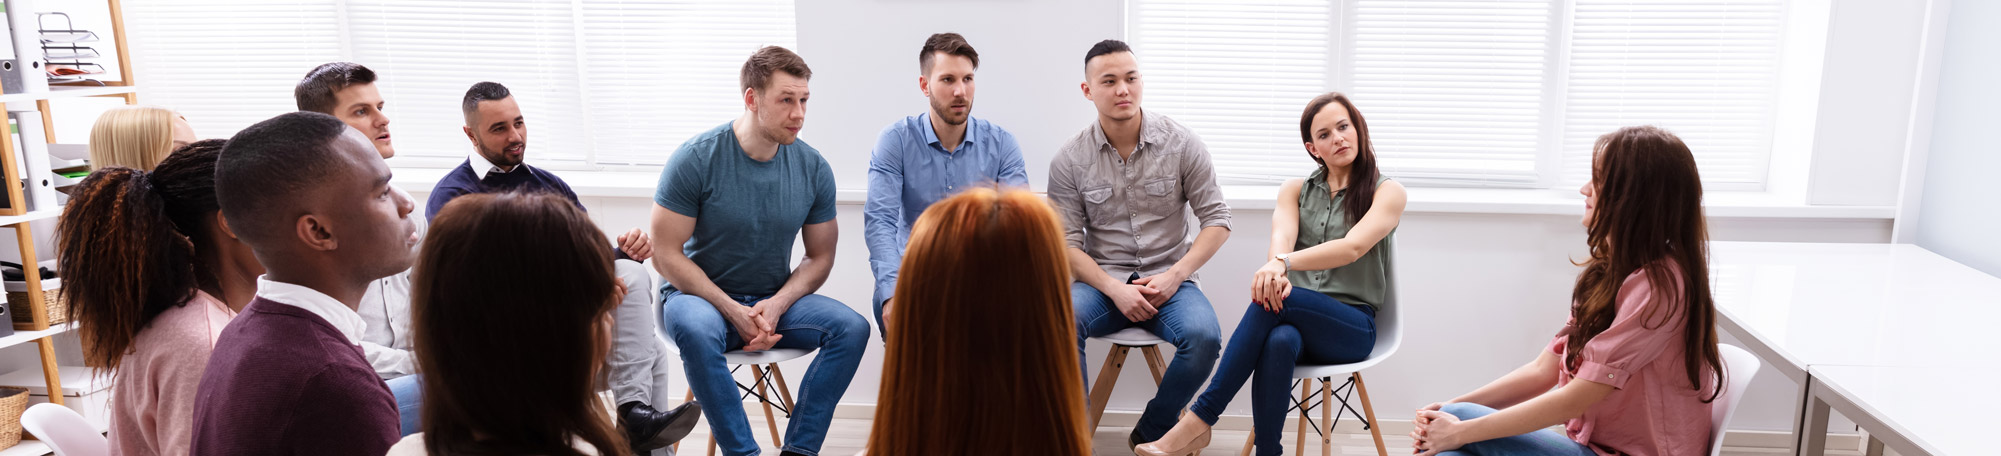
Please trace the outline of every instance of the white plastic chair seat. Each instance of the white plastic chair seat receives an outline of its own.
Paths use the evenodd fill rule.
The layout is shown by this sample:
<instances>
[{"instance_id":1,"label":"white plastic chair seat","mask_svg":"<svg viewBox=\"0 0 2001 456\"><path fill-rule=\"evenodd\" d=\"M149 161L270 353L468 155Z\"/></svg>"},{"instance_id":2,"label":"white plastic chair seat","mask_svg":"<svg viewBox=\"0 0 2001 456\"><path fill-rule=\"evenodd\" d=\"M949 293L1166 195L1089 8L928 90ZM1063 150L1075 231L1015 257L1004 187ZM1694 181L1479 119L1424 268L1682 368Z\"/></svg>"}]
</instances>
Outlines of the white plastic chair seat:
<instances>
[{"instance_id":1,"label":"white plastic chair seat","mask_svg":"<svg viewBox=\"0 0 2001 456\"><path fill-rule=\"evenodd\" d=\"M1149 346L1168 343L1145 329L1134 327L1124 329L1114 333L1093 338L1124 346Z\"/></svg>"},{"instance_id":2,"label":"white plastic chair seat","mask_svg":"<svg viewBox=\"0 0 2001 456\"><path fill-rule=\"evenodd\" d=\"M24 429L47 444L57 456L101 456L109 454L108 439L97 431L94 426L73 410L60 405L44 403L32 406L22 416L21 421Z\"/></svg>"},{"instance_id":3,"label":"white plastic chair seat","mask_svg":"<svg viewBox=\"0 0 2001 456\"><path fill-rule=\"evenodd\" d=\"M1726 374L1727 386L1723 393L1712 402L1712 441L1709 454L1713 456L1720 456L1725 427L1734 414L1737 405L1752 379L1762 366L1761 360L1755 355L1737 346L1718 345L1720 360Z\"/></svg>"},{"instance_id":4,"label":"white plastic chair seat","mask_svg":"<svg viewBox=\"0 0 2001 456\"><path fill-rule=\"evenodd\" d=\"M1399 328L1383 328L1378 334L1376 347L1367 359L1353 363L1329 365L1296 365L1292 378L1296 379L1341 377L1370 368L1387 359L1397 351L1401 341L1401 334L1386 334L1393 332L1401 333Z\"/></svg>"},{"instance_id":5,"label":"white plastic chair seat","mask_svg":"<svg viewBox=\"0 0 2001 456\"><path fill-rule=\"evenodd\" d=\"M784 348L775 348L770 350L758 351L750 351L736 350L724 352L723 356L728 364L735 365L749 364L754 365L762 365L787 361L802 357L814 351L810 349ZM666 335L664 325L659 325L659 336L669 353L677 356L680 352L677 345Z\"/></svg>"},{"instance_id":6,"label":"white plastic chair seat","mask_svg":"<svg viewBox=\"0 0 2001 456\"><path fill-rule=\"evenodd\" d=\"M782 362L802 357L812 352L813 350L789 348L776 348L771 350L748 352L740 350L724 352L725 361L731 364L744 364L761 365Z\"/></svg>"}]
</instances>

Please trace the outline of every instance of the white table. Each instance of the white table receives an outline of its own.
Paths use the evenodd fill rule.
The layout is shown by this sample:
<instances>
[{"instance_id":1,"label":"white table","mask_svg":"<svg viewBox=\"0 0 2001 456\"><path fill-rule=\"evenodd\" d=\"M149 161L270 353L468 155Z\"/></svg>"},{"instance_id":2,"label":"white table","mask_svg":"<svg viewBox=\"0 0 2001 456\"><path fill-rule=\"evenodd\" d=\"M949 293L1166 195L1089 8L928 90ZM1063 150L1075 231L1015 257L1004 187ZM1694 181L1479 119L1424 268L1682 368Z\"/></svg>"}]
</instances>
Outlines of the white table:
<instances>
[{"instance_id":1,"label":"white table","mask_svg":"<svg viewBox=\"0 0 2001 456\"><path fill-rule=\"evenodd\" d=\"M1995 453L1993 419L1983 413L2001 407L2001 397L1990 393L1969 394L1992 386L2001 369L1975 362L1963 367L1911 367L1815 366L1809 369L1815 380L1813 396L1869 429L1884 429L1877 436L1905 455L1970 455Z\"/></svg>"},{"instance_id":2,"label":"white table","mask_svg":"<svg viewBox=\"0 0 2001 456\"><path fill-rule=\"evenodd\" d=\"M1800 454L1819 455L1824 446L1826 412L1830 404L1818 392L1828 391L1811 369L1823 366L1858 366L1890 369L1940 367L2001 358L2001 327L1993 324L2001 319L2001 280L1912 245L1713 242L1710 261L1721 330L1730 333L1774 370L1803 385L1794 427ZM1927 454L1910 434L1900 434L1893 420L1856 415L1872 409L1850 407L1843 413L1907 455ZM1938 382L1934 388L1970 396L1992 393L1971 383Z\"/></svg>"}]
</instances>

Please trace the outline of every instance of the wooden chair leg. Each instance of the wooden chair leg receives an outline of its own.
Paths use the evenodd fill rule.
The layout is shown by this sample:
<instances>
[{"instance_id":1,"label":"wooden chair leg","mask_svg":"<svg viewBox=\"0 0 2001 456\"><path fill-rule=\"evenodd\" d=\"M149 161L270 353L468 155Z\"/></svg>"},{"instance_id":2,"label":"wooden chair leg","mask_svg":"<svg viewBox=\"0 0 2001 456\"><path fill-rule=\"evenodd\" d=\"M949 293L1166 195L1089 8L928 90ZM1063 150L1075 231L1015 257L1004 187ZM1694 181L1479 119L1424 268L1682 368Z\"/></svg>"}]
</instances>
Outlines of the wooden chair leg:
<instances>
[{"instance_id":1,"label":"wooden chair leg","mask_svg":"<svg viewBox=\"0 0 2001 456\"><path fill-rule=\"evenodd\" d=\"M1113 386L1122 369L1123 364L1129 349L1126 347L1114 345L1109 353L1098 377L1093 383L1090 393L1089 428L1094 435L1109 400Z\"/></svg>"},{"instance_id":2,"label":"wooden chair leg","mask_svg":"<svg viewBox=\"0 0 2001 456\"><path fill-rule=\"evenodd\" d=\"M1142 352L1148 364L1150 371L1157 386L1163 382L1166 363L1159 350L1157 345L1143 347Z\"/></svg>"},{"instance_id":3,"label":"wooden chair leg","mask_svg":"<svg viewBox=\"0 0 2001 456\"><path fill-rule=\"evenodd\" d=\"M684 397L683 404L694 401L694 398L692 388L691 386ZM670 445L670 450L675 454L679 454L680 442L676 441L674 444ZM711 441L711 448L714 449L713 438Z\"/></svg>"},{"instance_id":4,"label":"wooden chair leg","mask_svg":"<svg viewBox=\"0 0 2001 456\"><path fill-rule=\"evenodd\" d=\"M763 375L763 369L756 365L751 365L753 374L757 379L754 388L760 396L760 403L767 420L767 426L770 432L774 446L780 448L784 448L776 423L775 417L769 400L765 399L770 393L770 389Z\"/></svg>"},{"instance_id":5,"label":"wooden chair leg","mask_svg":"<svg viewBox=\"0 0 2001 456\"><path fill-rule=\"evenodd\" d=\"M1298 421L1298 433L1295 448L1296 451L1303 452L1305 441L1305 433L1308 429L1307 416L1311 409L1304 407L1300 411L1300 417ZM1304 379L1299 397L1302 404L1306 404L1312 397L1311 391L1314 379Z\"/></svg>"},{"instance_id":6,"label":"wooden chair leg","mask_svg":"<svg viewBox=\"0 0 2001 456\"><path fill-rule=\"evenodd\" d=\"M1240 451L1239 456L1250 456L1253 448L1256 435L1255 429L1247 436L1245 443Z\"/></svg>"},{"instance_id":7,"label":"wooden chair leg","mask_svg":"<svg viewBox=\"0 0 2001 456\"><path fill-rule=\"evenodd\" d=\"M1350 375L1355 382L1356 392L1362 403L1370 431L1377 447L1379 456L1389 456L1386 447L1379 424L1373 410L1362 376L1357 372Z\"/></svg>"},{"instance_id":8,"label":"wooden chair leg","mask_svg":"<svg viewBox=\"0 0 2001 456\"><path fill-rule=\"evenodd\" d=\"M1320 408L1322 413L1321 431L1322 449L1322 456L1331 456L1333 421L1332 417L1334 409L1331 405L1331 378L1323 378L1321 382L1320 394L1321 398ZM1300 453L1304 453L1305 449L1301 448Z\"/></svg>"},{"instance_id":9,"label":"wooden chair leg","mask_svg":"<svg viewBox=\"0 0 2001 456\"><path fill-rule=\"evenodd\" d=\"M778 364L772 362L767 366L772 373L775 381L774 382L780 393L779 397L784 407L788 412L788 417L794 409L794 401L780 369Z\"/></svg>"}]
</instances>

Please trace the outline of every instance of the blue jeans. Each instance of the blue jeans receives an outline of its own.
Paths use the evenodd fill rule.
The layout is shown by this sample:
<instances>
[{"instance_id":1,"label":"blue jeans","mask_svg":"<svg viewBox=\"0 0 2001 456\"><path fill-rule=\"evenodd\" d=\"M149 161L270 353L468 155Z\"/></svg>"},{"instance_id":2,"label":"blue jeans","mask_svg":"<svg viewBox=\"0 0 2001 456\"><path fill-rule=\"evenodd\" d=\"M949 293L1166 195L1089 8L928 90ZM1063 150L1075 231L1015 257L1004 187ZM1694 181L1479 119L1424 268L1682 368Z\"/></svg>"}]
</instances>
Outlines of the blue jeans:
<instances>
[{"instance_id":1,"label":"blue jeans","mask_svg":"<svg viewBox=\"0 0 2001 456\"><path fill-rule=\"evenodd\" d=\"M810 295L796 301L776 322L776 332L782 336L775 348L819 349L800 383L797 400L786 433L784 450L815 456L824 441L836 405L849 386L869 341L870 323L842 302L820 295ZM722 354L726 351L740 349L745 343L737 331L706 299L667 288L663 297L663 325L679 351L690 386L703 408L719 447L728 455L756 455L761 452L746 418L737 384ZM731 295L741 305L750 306L766 297Z\"/></svg>"},{"instance_id":2,"label":"blue jeans","mask_svg":"<svg viewBox=\"0 0 2001 456\"><path fill-rule=\"evenodd\" d=\"M413 374L385 381L396 401L400 417L401 435L406 436L421 431L421 422L420 418L422 387L422 374Z\"/></svg>"},{"instance_id":3,"label":"blue jeans","mask_svg":"<svg viewBox=\"0 0 2001 456\"><path fill-rule=\"evenodd\" d=\"M1254 303L1248 306L1229 342L1214 378L1189 411L1212 426L1229 402L1254 373L1252 404L1257 449L1260 455L1281 455L1281 441L1285 418L1290 407L1292 373L1297 364L1337 364L1358 362L1367 358L1373 349L1376 335L1373 312L1366 306L1346 304L1324 294L1295 286L1279 312L1271 312Z\"/></svg>"},{"instance_id":4,"label":"blue jeans","mask_svg":"<svg viewBox=\"0 0 2001 456\"><path fill-rule=\"evenodd\" d=\"M1129 321L1108 297L1095 288L1080 282L1072 282L1073 307L1078 324L1078 344L1080 352L1080 375L1085 376L1086 390L1090 385L1082 351L1089 338L1111 334L1130 327L1141 327L1173 345L1176 351L1167 368L1154 398L1149 401L1134 431L1143 442L1156 440L1177 422L1179 413L1202 385L1215 365L1220 349L1220 328L1210 303L1193 281L1187 281L1162 305L1154 318L1137 322Z\"/></svg>"},{"instance_id":5,"label":"blue jeans","mask_svg":"<svg viewBox=\"0 0 2001 456\"><path fill-rule=\"evenodd\" d=\"M1438 456L1486 456L1509 455L1534 456L1596 456L1595 452L1585 445L1572 440L1562 433L1544 428L1530 433L1466 444L1457 450L1441 452ZM1477 404L1467 403L1452 403L1443 406L1440 411L1454 415L1462 421L1475 419L1495 413L1494 409Z\"/></svg>"}]
</instances>

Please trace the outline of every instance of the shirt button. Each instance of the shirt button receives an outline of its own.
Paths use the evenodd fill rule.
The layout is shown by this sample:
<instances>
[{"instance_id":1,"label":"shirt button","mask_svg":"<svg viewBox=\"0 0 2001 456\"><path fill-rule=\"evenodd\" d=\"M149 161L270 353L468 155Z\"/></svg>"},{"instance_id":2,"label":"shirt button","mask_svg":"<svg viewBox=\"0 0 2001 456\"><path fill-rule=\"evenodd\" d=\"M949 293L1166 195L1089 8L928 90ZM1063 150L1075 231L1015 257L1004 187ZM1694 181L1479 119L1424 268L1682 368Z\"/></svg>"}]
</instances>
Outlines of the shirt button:
<instances>
[{"instance_id":1,"label":"shirt button","mask_svg":"<svg viewBox=\"0 0 2001 456\"><path fill-rule=\"evenodd\" d=\"M1608 372L1607 377L1609 379L1610 379L1614 378L1614 374L1609 374Z\"/></svg>"},{"instance_id":2,"label":"shirt button","mask_svg":"<svg viewBox=\"0 0 2001 456\"><path fill-rule=\"evenodd\" d=\"M950 190L954 188L954 186L952 186L948 185L948 190Z\"/></svg>"}]
</instances>

